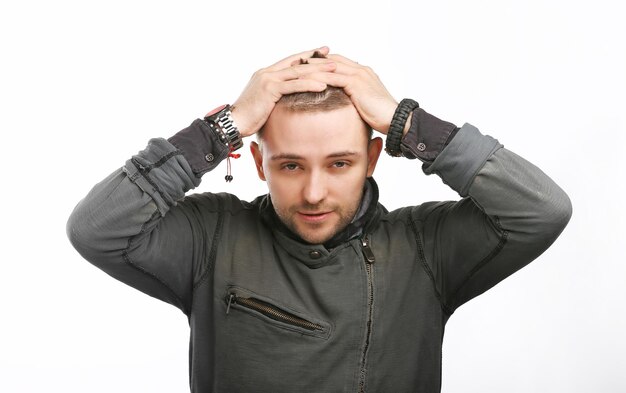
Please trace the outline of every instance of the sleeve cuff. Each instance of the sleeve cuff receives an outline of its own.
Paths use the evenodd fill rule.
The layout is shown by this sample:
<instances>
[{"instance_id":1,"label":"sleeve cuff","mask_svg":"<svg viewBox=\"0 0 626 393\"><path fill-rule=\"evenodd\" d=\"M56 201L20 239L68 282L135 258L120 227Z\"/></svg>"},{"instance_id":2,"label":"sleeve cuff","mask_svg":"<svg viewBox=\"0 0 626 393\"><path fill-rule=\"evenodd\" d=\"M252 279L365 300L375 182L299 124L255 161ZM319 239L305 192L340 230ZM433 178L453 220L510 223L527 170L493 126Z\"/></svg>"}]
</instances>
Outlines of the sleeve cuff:
<instances>
[{"instance_id":1,"label":"sleeve cuff","mask_svg":"<svg viewBox=\"0 0 626 393\"><path fill-rule=\"evenodd\" d=\"M196 119L190 126L180 131L176 134L168 139L169 142L182 152L182 154L189 164L195 176L199 178L205 173L212 170L223 160L229 155L228 147L220 141L218 137L202 119Z\"/></svg>"},{"instance_id":2,"label":"sleeve cuff","mask_svg":"<svg viewBox=\"0 0 626 393\"><path fill-rule=\"evenodd\" d=\"M404 156L410 159L417 158L424 162L430 163L434 161L440 153L454 137L458 129L454 124L440 119L428 113L421 108L417 108L413 113L409 130L402 140L401 149Z\"/></svg>"}]
</instances>

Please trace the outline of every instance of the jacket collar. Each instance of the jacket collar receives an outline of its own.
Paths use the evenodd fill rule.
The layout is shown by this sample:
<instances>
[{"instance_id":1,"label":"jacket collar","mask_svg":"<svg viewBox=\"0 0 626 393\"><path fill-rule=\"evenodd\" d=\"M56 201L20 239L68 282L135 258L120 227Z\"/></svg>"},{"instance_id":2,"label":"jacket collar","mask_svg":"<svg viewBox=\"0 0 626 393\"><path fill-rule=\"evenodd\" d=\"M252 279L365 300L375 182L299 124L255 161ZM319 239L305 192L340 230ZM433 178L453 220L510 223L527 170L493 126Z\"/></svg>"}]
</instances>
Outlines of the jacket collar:
<instances>
[{"instance_id":1,"label":"jacket collar","mask_svg":"<svg viewBox=\"0 0 626 393\"><path fill-rule=\"evenodd\" d=\"M325 265L328 261L334 249L339 249L349 241L371 231L377 225L383 209L379 209L378 199L379 191L376 183L373 178L369 177L364 186L364 190L360 205L354 218L345 228L324 244L311 244L305 241L287 227L276 214L269 194L258 198L255 202L258 203L260 216L267 227L271 229L279 244L283 246L289 254L313 268Z\"/></svg>"}]
</instances>

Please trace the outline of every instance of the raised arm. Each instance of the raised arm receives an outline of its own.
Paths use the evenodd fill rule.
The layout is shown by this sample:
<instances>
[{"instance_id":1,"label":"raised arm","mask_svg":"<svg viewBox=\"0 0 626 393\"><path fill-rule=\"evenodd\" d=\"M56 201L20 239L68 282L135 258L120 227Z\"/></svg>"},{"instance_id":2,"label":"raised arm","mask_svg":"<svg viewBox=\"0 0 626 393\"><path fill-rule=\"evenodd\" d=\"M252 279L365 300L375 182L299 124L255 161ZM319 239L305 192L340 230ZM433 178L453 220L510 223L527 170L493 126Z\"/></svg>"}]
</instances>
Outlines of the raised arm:
<instances>
[{"instance_id":1,"label":"raised arm","mask_svg":"<svg viewBox=\"0 0 626 393\"><path fill-rule=\"evenodd\" d=\"M464 198L457 203L446 203L414 209L414 222L424 230L421 234L424 241L424 257L430 268L445 307L451 311L488 289L535 259L553 243L567 225L572 212L570 200L563 190L536 166L503 147L497 140L481 134L473 125L465 124L432 163L425 162L424 171L428 174L436 174Z\"/></svg>"},{"instance_id":2,"label":"raised arm","mask_svg":"<svg viewBox=\"0 0 626 393\"><path fill-rule=\"evenodd\" d=\"M505 148L494 138L481 134L476 127L466 124L459 129L454 124L440 120L417 107L410 114L402 131L401 145L391 149L410 159L420 158L425 174L436 174L462 197L461 201L417 206L412 211L412 225L418 242L422 264L429 274L444 308L451 313L460 305L487 290L533 260L550 246L568 223L572 209L570 201L565 192L537 167ZM361 117L376 130L387 135L398 104L372 70L340 55L328 55L337 62L336 72L316 75L319 80L334 86L342 87L351 98ZM387 136L387 149L391 139Z\"/></svg>"},{"instance_id":3,"label":"raised arm","mask_svg":"<svg viewBox=\"0 0 626 393\"><path fill-rule=\"evenodd\" d=\"M72 244L83 257L112 276L150 295L172 304L189 314L193 286L203 275L219 221L219 209L205 209L200 214L196 208L197 198L184 198L186 192L199 185L203 174L215 168L229 153L229 148L204 120L197 119L189 126L168 139L158 138L151 140L146 149L133 156L125 165L97 184L75 208L67 222L67 234ZM243 137L253 135L262 126L282 95L302 91L320 91L326 89L326 84L306 77L312 73L334 71L334 62L329 61L313 64L290 65L297 59L311 57L316 50L324 55L328 53L327 47L293 55L255 73L237 101L233 104L232 115ZM203 197L210 200L217 198L210 194Z\"/></svg>"}]
</instances>

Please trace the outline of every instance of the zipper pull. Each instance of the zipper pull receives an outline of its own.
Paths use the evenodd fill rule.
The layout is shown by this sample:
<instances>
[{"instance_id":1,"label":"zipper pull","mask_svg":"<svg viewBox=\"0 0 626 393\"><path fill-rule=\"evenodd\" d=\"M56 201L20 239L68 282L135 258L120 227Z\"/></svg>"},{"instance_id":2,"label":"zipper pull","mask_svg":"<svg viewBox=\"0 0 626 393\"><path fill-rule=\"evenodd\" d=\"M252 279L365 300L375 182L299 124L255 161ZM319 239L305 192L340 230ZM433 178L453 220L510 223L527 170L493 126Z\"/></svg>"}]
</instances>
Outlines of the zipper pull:
<instances>
[{"instance_id":1,"label":"zipper pull","mask_svg":"<svg viewBox=\"0 0 626 393\"><path fill-rule=\"evenodd\" d=\"M375 257L369 245L369 238L370 237L366 236L361 239L362 244L362 248L363 254L367 263L372 264L375 262Z\"/></svg>"},{"instance_id":2,"label":"zipper pull","mask_svg":"<svg viewBox=\"0 0 626 393\"><path fill-rule=\"evenodd\" d=\"M228 298L226 314L228 315L232 304L236 301L236 295L231 293Z\"/></svg>"}]
</instances>

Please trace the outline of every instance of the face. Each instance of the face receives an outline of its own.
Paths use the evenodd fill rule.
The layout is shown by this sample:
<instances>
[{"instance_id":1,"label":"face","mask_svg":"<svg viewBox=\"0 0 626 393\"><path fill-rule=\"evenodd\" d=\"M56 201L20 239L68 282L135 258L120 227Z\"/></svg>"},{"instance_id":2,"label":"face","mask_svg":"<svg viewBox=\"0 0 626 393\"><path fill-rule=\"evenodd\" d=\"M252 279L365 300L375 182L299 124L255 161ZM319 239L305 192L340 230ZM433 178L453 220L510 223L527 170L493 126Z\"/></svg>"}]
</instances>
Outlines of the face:
<instances>
[{"instance_id":1,"label":"face","mask_svg":"<svg viewBox=\"0 0 626 393\"><path fill-rule=\"evenodd\" d=\"M307 242L316 244L324 243L350 223L359 206L366 178L372 175L382 147L382 140L378 137L370 141L366 126L352 105L326 112L291 112L278 104L264 126L263 138L259 145L253 142L251 146L259 177L267 183L274 207L279 218L294 232Z\"/></svg>"}]
</instances>

